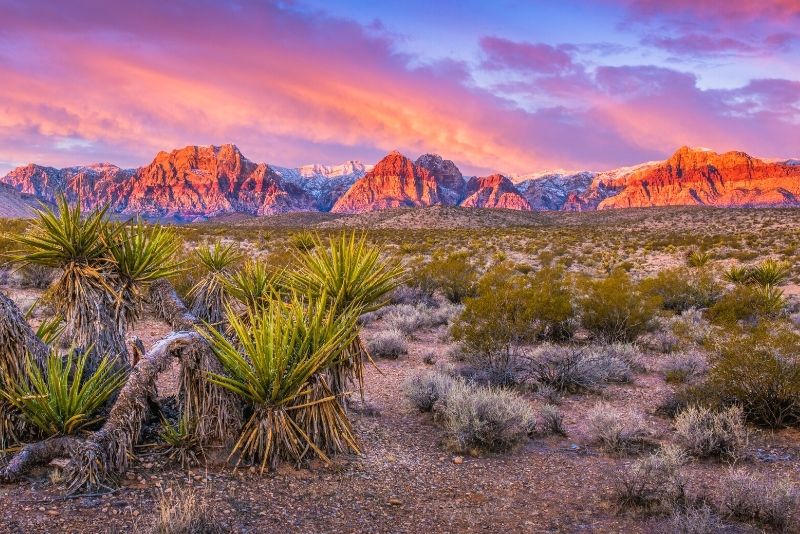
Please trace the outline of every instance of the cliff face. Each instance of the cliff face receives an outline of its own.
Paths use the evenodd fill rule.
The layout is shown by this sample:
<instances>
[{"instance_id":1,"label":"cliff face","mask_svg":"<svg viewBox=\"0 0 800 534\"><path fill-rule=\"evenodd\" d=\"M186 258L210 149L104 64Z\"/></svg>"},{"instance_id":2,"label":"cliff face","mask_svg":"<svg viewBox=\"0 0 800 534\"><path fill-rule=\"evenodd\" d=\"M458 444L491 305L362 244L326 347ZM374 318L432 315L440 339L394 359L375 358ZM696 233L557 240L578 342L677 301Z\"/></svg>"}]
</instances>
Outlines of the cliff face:
<instances>
[{"instance_id":1,"label":"cliff face","mask_svg":"<svg viewBox=\"0 0 800 534\"><path fill-rule=\"evenodd\" d=\"M682 147L664 162L635 172L627 176L598 182L597 186L615 193L604 198L597 205L597 209L678 205L743 206L800 206L800 167L786 163L766 162L752 157L742 152L730 152L719 154L712 151Z\"/></svg>"},{"instance_id":2,"label":"cliff face","mask_svg":"<svg viewBox=\"0 0 800 534\"><path fill-rule=\"evenodd\" d=\"M113 212L190 220L236 212L260 216L299 211L331 211L341 213L355 213L401 207L454 206L524 210L554 210L577 211L631 207L682 205L740 206L800 206L800 161L767 162L737 151L720 154L707 150L682 147L666 160L603 172L555 173L518 176L516 185L500 173L466 181L454 163L434 154L424 154L414 162L395 150L371 168L353 160L337 167L316 165L290 169L251 162L233 145L191 147L159 153L149 165L136 169L125 169L106 163L60 169L35 165L20 166L0 180L22 196L5 195L6 213L15 201L25 205L20 213L27 212L34 197L51 203L60 192L73 202L79 198L85 208L109 204Z\"/></svg>"},{"instance_id":3,"label":"cliff face","mask_svg":"<svg viewBox=\"0 0 800 534\"><path fill-rule=\"evenodd\" d=\"M440 205L444 203L436 177L424 167L419 166L395 150L385 157L369 172L365 176L354 183L352 187L337 200L331 211L337 213L357 213L397 207L419 207Z\"/></svg>"},{"instance_id":4,"label":"cliff face","mask_svg":"<svg viewBox=\"0 0 800 534\"><path fill-rule=\"evenodd\" d=\"M202 147L192 146L170 152L160 152L148 166L137 169L124 169L106 164L60 169L31 165L16 169L4 178L5 182L21 192L32 194L43 200L53 201L56 195L63 192L71 201L81 197L83 206L90 207L109 204L112 211L131 215L136 214L152 217L174 217L188 219L240 212L258 215L314 210L314 200L298 186L283 182L277 174L265 164L256 164L246 159L234 145Z\"/></svg>"},{"instance_id":5,"label":"cliff face","mask_svg":"<svg viewBox=\"0 0 800 534\"><path fill-rule=\"evenodd\" d=\"M511 181L503 175L497 174L486 177L472 177L466 185L466 198L461 205L465 207L496 208L530 211L532 206L519 192Z\"/></svg>"},{"instance_id":6,"label":"cliff face","mask_svg":"<svg viewBox=\"0 0 800 534\"><path fill-rule=\"evenodd\" d=\"M454 163L450 160L444 160L441 156L434 154L424 154L417 159L415 163L417 166L425 169L434 177L439 187L439 192L443 205L457 205L464 199L466 190L466 183L460 171Z\"/></svg>"}]
</instances>

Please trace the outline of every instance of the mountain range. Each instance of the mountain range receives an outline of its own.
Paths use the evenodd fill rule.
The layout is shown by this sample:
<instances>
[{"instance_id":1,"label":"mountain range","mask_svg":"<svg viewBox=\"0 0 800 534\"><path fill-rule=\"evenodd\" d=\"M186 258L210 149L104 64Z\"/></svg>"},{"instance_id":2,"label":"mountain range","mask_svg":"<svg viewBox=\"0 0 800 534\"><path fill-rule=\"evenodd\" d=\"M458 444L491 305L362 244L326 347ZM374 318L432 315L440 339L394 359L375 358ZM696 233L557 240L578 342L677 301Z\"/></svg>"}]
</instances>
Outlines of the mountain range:
<instances>
[{"instance_id":1,"label":"mountain range","mask_svg":"<svg viewBox=\"0 0 800 534\"><path fill-rule=\"evenodd\" d=\"M232 213L244 213L257 216L312 211L355 213L402 207L453 206L523 210L557 210L572 211L673 205L744 206L800 206L800 160L771 161L758 159L743 152L718 153L705 149L681 147L669 159L602 172L560 172L510 176L465 177L453 162L434 154L425 154L413 160L394 150L373 166L352 160L337 166L311 165L298 168L288 168L249 161L234 144L218 146L191 146L158 154L150 164L136 169L125 169L106 163L58 169L32 164L14 169L0 180L0 216L25 216L37 199L50 203L63 191L71 201L79 199L86 208L108 203L113 213L192 221Z\"/></svg>"}]
</instances>

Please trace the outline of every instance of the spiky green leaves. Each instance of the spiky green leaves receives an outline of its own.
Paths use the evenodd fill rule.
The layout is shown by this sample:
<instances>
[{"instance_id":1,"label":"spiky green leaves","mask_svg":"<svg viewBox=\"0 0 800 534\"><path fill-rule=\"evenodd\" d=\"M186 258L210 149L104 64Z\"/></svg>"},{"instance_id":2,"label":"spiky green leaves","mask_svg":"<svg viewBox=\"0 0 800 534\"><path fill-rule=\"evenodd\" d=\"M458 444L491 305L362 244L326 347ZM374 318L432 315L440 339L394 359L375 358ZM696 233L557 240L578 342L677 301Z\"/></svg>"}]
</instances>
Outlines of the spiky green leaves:
<instances>
[{"instance_id":1,"label":"spiky green leaves","mask_svg":"<svg viewBox=\"0 0 800 534\"><path fill-rule=\"evenodd\" d=\"M380 258L379 249L368 244L364 235L358 239L355 233L349 235L345 234L330 239L326 248L321 243L300 257L300 266L298 270L287 275L287 284L297 292L318 299L327 297L337 310L356 309L361 313L375 310L384 304L383 299L400 283L403 270L400 266L391 266Z\"/></svg>"},{"instance_id":2,"label":"spiky green leaves","mask_svg":"<svg viewBox=\"0 0 800 534\"><path fill-rule=\"evenodd\" d=\"M124 384L125 376L122 372L114 370L110 360L103 358L92 373L84 376L88 357L88 352L77 356L71 351L65 358L54 352L48 356L44 371L32 358L28 358L24 376L7 382L0 391L0 395L20 412L25 420L36 427L46 437L57 435L70 435L98 421L97 410Z\"/></svg>"}]
</instances>

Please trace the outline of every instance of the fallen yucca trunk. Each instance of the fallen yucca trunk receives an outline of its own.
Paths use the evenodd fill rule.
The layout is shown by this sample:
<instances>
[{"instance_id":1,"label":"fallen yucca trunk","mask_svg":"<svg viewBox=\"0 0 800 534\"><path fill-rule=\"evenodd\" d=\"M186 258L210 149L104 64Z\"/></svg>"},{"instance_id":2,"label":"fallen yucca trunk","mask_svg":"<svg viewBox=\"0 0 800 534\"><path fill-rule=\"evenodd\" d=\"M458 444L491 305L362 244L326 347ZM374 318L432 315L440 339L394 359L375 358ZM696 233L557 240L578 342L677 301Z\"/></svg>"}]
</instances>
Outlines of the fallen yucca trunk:
<instances>
[{"instance_id":1,"label":"fallen yucca trunk","mask_svg":"<svg viewBox=\"0 0 800 534\"><path fill-rule=\"evenodd\" d=\"M310 451L327 460L324 450L329 444L316 441L322 439L313 426L325 424L326 441L334 434L342 440L354 442L350 423L340 408L332 407L337 404L335 395L324 395L324 390L315 389L313 380L317 374L327 368L356 335L356 315L352 313L335 314L324 299L305 301L294 296L287 301L273 300L261 310L249 312L245 320L229 309L227 318L236 344L213 328L204 334L227 374L208 373L208 380L237 394L246 402L251 412L231 453L231 457L238 455L237 466L243 461L260 465L262 471L268 467L274 470L281 461L300 462Z\"/></svg>"}]
</instances>

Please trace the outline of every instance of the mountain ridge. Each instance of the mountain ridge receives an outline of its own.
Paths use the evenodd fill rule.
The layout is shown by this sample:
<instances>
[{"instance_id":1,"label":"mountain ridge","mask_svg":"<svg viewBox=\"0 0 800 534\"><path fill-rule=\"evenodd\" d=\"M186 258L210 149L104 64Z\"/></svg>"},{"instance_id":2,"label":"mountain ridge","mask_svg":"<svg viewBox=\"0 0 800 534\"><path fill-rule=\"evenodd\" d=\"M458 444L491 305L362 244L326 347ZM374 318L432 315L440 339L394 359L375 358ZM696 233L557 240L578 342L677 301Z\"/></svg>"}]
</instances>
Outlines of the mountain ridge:
<instances>
[{"instance_id":1,"label":"mountain ridge","mask_svg":"<svg viewBox=\"0 0 800 534\"><path fill-rule=\"evenodd\" d=\"M556 171L507 176L498 173L482 177L464 177L454 162L436 154L424 154L413 160L394 150L373 166L352 159L339 165L310 164L295 168L252 162L233 144L188 147L159 152L150 164L130 170L105 162L59 169L33 164L18 167L0 179L0 183L27 197L10 200L6 189L5 206L16 201L28 205L33 197L51 203L60 192L73 201L79 198L86 208L108 203L114 213L183 220L195 220L236 213L260 216L301 212L360 213L391 208L439 206L498 208L528 211L573 211L673 205L750 206L800 206L800 159L764 160L739 151L719 153L703 148L680 147L668 159L605 171Z\"/></svg>"}]
</instances>

